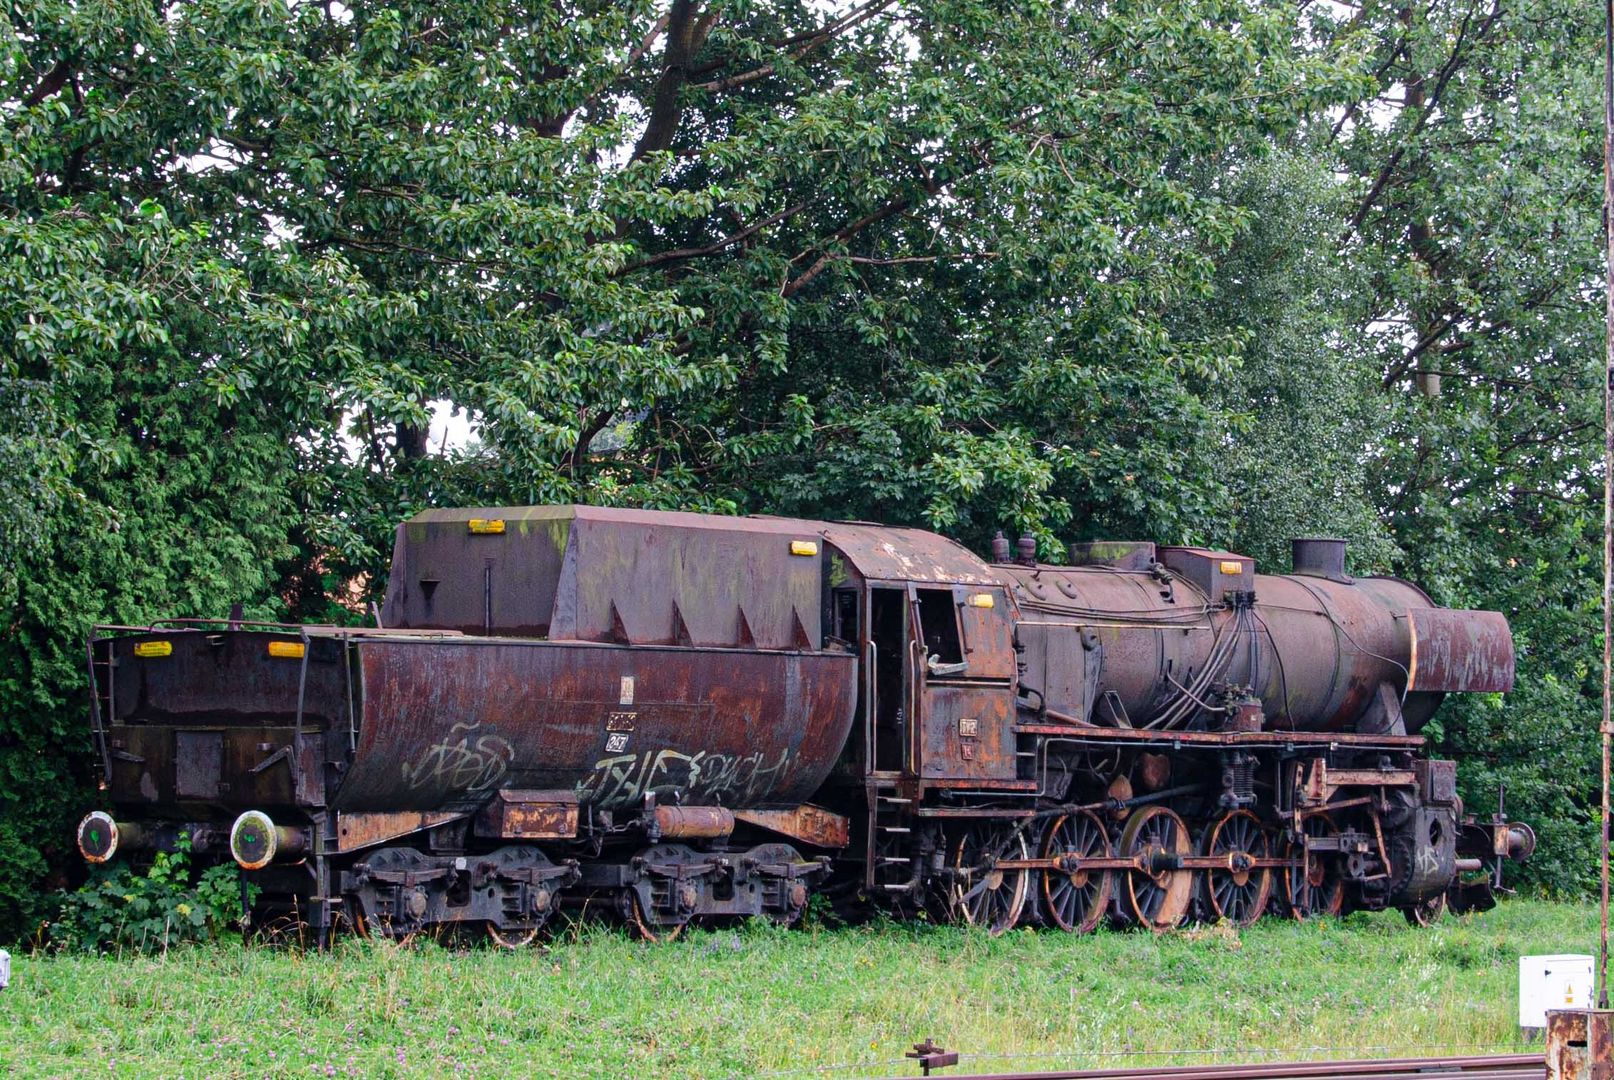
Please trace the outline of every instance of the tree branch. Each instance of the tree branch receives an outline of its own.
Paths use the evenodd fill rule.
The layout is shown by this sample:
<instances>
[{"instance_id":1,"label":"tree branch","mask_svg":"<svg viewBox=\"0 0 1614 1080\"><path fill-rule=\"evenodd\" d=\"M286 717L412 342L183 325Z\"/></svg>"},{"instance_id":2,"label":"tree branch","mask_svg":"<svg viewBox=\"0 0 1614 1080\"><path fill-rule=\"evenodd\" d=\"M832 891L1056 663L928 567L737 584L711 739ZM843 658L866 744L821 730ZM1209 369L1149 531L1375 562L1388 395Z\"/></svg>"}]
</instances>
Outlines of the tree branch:
<instances>
[{"instance_id":1,"label":"tree branch","mask_svg":"<svg viewBox=\"0 0 1614 1080\"><path fill-rule=\"evenodd\" d=\"M790 261L792 265L801 262L816 250L842 244L869 227L906 211L914 205L916 197L913 193L893 198L873 211L839 230L821 244L803 251ZM781 286L780 295L788 298L801 290L841 255L826 251L796 278L787 278ZM947 180L937 180L928 174L919 189L925 197L931 197L952 184L969 176L990 164L992 158L977 146L977 162Z\"/></svg>"},{"instance_id":2,"label":"tree branch","mask_svg":"<svg viewBox=\"0 0 1614 1080\"><path fill-rule=\"evenodd\" d=\"M668 14L662 72L653 89L646 128L635 146L631 159L637 161L651 153L667 149L675 137L682 115L679 96L688 79L690 61L703 44L717 16L715 9L696 15L693 0L675 0Z\"/></svg>"},{"instance_id":3,"label":"tree branch","mask_svg":"<svg viewBox=\"0 0 1614 1080\"><path fill-rule=\"evenodd\" d=\"M65 58L58 61L33 89L22 98L23 106L32 108L60 91L66 83L73 70L71 63Z\"/></svg>"},{"instance_id":4,"label":"tree branch","mask_svg":"<svg viewBox=\"0 0 1614 1080\"><path fill-rule=\"evenodd\" d=\"M942 261L953 261L992 260L1000 257L998 252L961 252L926 256L915 256L884 258L853 256L840 257L845 261L853 264L882 266L932 263Z\"/></svg>"},{"instance_id":5,"label":"tree branch","mask_svg":"<svg viewBox=\"0 0 1614 1080\"><path fill-rule=\"evenodd\" d=\"M591 420L580 425L580 432L578 440L567 456L564 467L575 476L578 465L587 454L589 446L593 440L610 422L614 414L613 409L604 409ZM580 409L580 419L584 414Z\"/></svg>"},{"instance_id":6,"label":"tree branch","mask_svg":"<svg viewBox=\"0 0 1614 1080\"><path fill-rule=\"evenodd\" d=\"M711 243L697 248L684 248L660 252L623 268L612 276L622 276L638 270L672 261L702 257L714 254L753 235L757 232L794 216L806 208L808 203L802 202Z\"/></svg>"},{"instance_id":7,"label":"tree branch","mask_svg":"<svg viewBox=\"0 0 1614 1080\"><path fill-rule=\"evenodd\" d=\"M1419 135L1438 107L1443 91L1456 71L1468 41L1472 12L1462 19L1450 56L1440 70L1434 90L1412 127L1380 171L1369 191L1350 220L1339 241L1340 245L1346 243L1358 229L1384 189L1410 145ZM1501 3L1497 0L1474 36L1483 38L1501 15Z\"/></svg>"},{"instance_id":8,"label":"tree branch","mask_svg":"<svg viewBox=\"0 0 1614 1080\"><path fill-rule=\"evenodd\" d=\"M771 43L790 48L790 58L799 59L845 32L866 21L890 6L895 0L870 0L866 4L820 29ZM695 89L711 92L722 92L769 76L777 70L777 62L770 62L757 68L732 76L694 85ZM716 64L702 70L714 70L722 64Z\"/></svg>"},{"instance_id":9,"label":"tree branch","mask_svg":"<svg viewBox=\"0 0 1614 1080\"><path fill-rule=\"evenodd\" d=\"M1382 382L1382 389L1389 390L1412 369L1421 355L1440 340L1457 322L1460 312L1453 312L1427 332L1395 365L1385 376Z\"/></svg>"},{"instance_id":10,"label":"tree branch","mask_svg":"<svg viewBox=\"0 0 1614 1080\"><path fill-rule=\"evenodd\" d=\"M610 87L637 64L649 51L669 26L669 14L663 14L656 20L640 43L630 51L629 56L615 74L586 99L580 110L586 112L593 110Z\"/></svg>"}]
</instances>

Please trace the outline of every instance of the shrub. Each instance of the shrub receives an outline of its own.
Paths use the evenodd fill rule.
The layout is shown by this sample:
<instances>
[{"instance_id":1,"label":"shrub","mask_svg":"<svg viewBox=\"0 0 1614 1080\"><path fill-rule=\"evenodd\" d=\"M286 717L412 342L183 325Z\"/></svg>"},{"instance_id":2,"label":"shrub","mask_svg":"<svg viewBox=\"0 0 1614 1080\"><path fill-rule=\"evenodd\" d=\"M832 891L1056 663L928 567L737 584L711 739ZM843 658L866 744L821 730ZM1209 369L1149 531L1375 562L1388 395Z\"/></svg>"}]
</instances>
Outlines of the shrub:
<instances>
[{"instance_id":1,"label":"shrub","mask_svg":"<svg viewBox=\"0 0 1614 1080\"><path fill-rule=\"evenodd\" d=\"M197 873L192 863L190 837L182 833L173 852L158 852L150 866L141 872L126 864L94 870L90 881L64 898L61 913L48 929L51 944L58 949L91 952L125 948L140 951L159 951L181 942L216 939L238 925L242 908L238 871L232 864L215 865Z\"/></svg>"}]
</instances>

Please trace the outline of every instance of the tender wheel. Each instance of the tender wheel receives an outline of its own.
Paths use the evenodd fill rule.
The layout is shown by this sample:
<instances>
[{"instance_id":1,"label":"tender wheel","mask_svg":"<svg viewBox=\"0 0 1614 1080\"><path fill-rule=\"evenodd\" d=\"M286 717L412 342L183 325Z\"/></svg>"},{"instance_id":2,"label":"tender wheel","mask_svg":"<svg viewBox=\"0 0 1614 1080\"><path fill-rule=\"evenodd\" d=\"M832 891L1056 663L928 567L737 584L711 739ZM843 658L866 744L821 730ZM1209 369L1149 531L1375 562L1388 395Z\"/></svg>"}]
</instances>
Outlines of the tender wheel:
<instances>
[{"instance_id":1,"label":"tender wheel","mask_svg":"<svg viewBox=\"0 0 1614 1080\"><path fill-rule=\"evenodd\" d=\"M956 920L983 927L995 936L1013 927L1022 913L1029 890L1028 874L1022 870L1001 870L994 865L1001 859L1027 859L1030 853L1023 833L1009 825L983 823L968 827L955 845L953 863L955 875L949 894L949 911Z\"/></svg>"},{"instance_id":2,"label":"tender wheel","mask_svg":"<svg viewBox=\"0 0 1614 1080\"><path fill-rule=\"evenodd\" d=\"M525 928L514 928L504 929L490 921L484 924L485 931L489 940L495 945L501 948L514 950L529 946L537 939L540 929L537 925Z\"/></svg>"},{"instance_id":3,"label":"tender wheel","mask_svg":"<svg viewBox=\"0 0 1614 1080\"><path fill-rule=\"evenodd\" d=\"M1251 865L1254 860L1270 857L1271 846L1269 838L1257 817L1248 810L1236 810L1226 814L1214 823L1204 839L1203 854L1226 859L1226 866L1207 870L1203 880L1205 900L1214 918L1226 920L1240 927L1248 926L1264 913L1272 890L1271 870Z\"/></svg>"},{"instance_id":4,"label":"tender wheel","mask_svg":"<svg viewBox=\"0 0 1614 1080\"><path fill-rule=\"evenodd\" d=\"M332 928L333 932L350 934L359 939L366 940L371 937L370 926L357 896L349 895L343 897L343 903L334 907Z\"/></svg>"},{"instance_id":5,"label":"tender wheel","mask_svg":"<svg viewBox=\"0 0 1614 1080\"><path fill-rule=\"evenodd\" d=\"M1284 869L1285 899L1292 915L1299 920L1323 916L1337 916L1342 912L1344 896L1344 880L1340 872L1337 855L1330 853L1315 853L1308 858L1302 845L1289 843L1285 857L1301 864ZM1305 818L1303 828L1308 837L1332 837L1338 835L1339 830L1326 814L1315 814Z\"/></svg>"},{"instance_id":6,"label":"tender wheel","mask_svg":"<svg viewBox=\"0 0 1614 1080\"><path fill-rule=\"evenodd\" d=\"M1069 872L1047 870L1040 874L1045 912L1055 925L1068 932L1085 933L1093 931L1107 914L1114 888L1114 875L1108 870L1077 869ZM1054 818L1046 831L1042 851L1042 858L1066 856L1093 858L1110 857L1112 850L1102 821L1093 812L1083 811L1076 814Z\"/></svg>"},{"instance_id":7,"label":"tender wheel","mask_svg":"<svg viewBox=\"0 0 1614 1080\"><path fill-rule=\"evenodd\" d=\"M1401 909L1409 924L1421 927L1427 927L1440 920L1448 912L1448 894L1443 892L1427 901Z\"/></svg>"},{"instance_id":8,"label":"tender wheel","mask_svg":"<svg viewBox=\"0 0 1614 1080\"><path fill-rule=\"evenodd\" d=\"M1154 931L1168 930L1178 925L1186 916L1192 896L1193 874L1174 865L1192 852L1192 846L1186 825L1181 817L1163 806L1151 805L1139 809L1130 816L1120 839L1120 856L1127 857L1143 855L1145 864L1143 868L1127 872L1124 900L1132 916Z\"/></svg>"},{"instance_id":9,"label":"tender wheel","mask_svg":"<svg viewBox=\"0 0 1614 1080\"><path fill-rule=\"evenodd\" d=\"M644 909L638 890L627 887L619 897L619 904L626 920L641 940L654 943L669 942L678 937L688 920L670 923L654 921Z\"/></svg>"}]
</instances>

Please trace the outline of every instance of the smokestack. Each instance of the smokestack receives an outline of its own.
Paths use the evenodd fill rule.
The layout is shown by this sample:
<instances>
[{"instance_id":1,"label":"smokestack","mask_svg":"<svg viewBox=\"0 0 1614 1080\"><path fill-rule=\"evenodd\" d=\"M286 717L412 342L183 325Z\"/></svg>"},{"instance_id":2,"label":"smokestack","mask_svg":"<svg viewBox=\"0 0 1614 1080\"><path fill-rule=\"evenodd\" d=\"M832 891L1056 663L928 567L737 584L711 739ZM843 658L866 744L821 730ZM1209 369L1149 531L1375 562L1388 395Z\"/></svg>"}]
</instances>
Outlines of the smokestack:
<instances>
[{"instance_id":1,"label":"smokestack","mask_svg":"<svg viewBox=\"0 0 1614 1080\"><path fill-rule=\"evenodd\" d=\"M1291 543L1293 574L1341 580L1345 578L1345 558L1347 541L1335 538L1293 538Z\"/></svg>"}]
</instances>

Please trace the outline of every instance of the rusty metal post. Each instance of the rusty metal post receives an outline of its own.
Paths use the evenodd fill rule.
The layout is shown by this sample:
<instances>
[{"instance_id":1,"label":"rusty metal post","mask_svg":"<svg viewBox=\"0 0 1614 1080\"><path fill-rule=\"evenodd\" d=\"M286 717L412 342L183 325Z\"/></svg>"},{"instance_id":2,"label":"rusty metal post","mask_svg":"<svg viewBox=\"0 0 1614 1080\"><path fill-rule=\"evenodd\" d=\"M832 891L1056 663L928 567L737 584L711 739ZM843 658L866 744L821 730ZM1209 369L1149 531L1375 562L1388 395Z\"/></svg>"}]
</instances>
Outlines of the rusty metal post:
<instances>
[{"instance_id":1,"label":"rusty metal post","mask_svg":"<svg viewBox=\"0 0 1614 1080\"><path fill-rule=\"evenodd\" d=\"M1600 940L1597 983L1599 1008L1610 1006L1607 981L1610 877L1609 858L1610 798L1610 766L1611 708L1611 665L1614 634L1614 0L1607 0L1605 7L1605 163L1604 219L1606 272L1605 293L1604 478L1603 690L1600 731L1602 780L1600 826L1601 871Z\"/></svg>"},{"instance_id":2,"label":"rusty metal post","mask_svg":"<svg viewBox=\"0 0 1614 1080\"><path fill-rule=\"evenodd\" d=\"M1605 309L1604 458L1603 696L1599 731L1601 752L1600 857L1600 937L1596 976L1596 1009L1550 1010L1546 1015L1546 1080L1614 1080L1614 1012L1609 1011L1608 968L1610 877L1610 770L1611 736L1614 732L1614 559L1614 0L1605 0L1604 82L1605 168L1604 187Z\"/></svg>"},{"instance_id":3,"label":"rusty metal post","mask_svg":"<svg viewBox=\"0 0 1614 1080\"><path fill-rule=\"evenodd\" d=\"M922 1070L922 1075L929 1077L933 1069L938 1069L958 1064L959 1054L955 1051L949 1051L935 1042L932 1036L922 1042L913 1044L913 1050L904 1054L905 1058L916 1059Z\"/></svg>"},{"instance_id":4,"label":"rusty metal post","mask_svg":"<svg viewBox=\"0 0 1614 1080\"><path fill-rule=\"evenodd\" d=\"M1614 1080L1614 1043L1611 1039L1611 1032L1614 1028L1614 1012L1599 1009L1548 1010L1545 1049L1546 1080Z\"/></svg>"}]
</instances>

